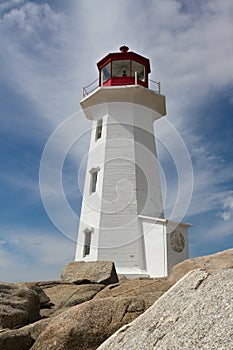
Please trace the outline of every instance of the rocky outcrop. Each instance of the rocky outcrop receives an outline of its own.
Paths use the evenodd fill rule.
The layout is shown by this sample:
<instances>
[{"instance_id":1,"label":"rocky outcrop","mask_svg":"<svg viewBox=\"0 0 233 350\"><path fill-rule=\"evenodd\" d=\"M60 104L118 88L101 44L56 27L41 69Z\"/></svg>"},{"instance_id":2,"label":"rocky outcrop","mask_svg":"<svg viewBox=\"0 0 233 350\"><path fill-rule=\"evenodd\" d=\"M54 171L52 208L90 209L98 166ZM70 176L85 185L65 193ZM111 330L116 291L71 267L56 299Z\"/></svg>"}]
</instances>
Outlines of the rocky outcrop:
<instances>
[{"instance_id":1,"label":"rocky outcrop","mask_svg":"<svg viewBox=\"0 0 233 350\"><path fill-rule=\"evenodd\" d=\"M104 349L139 349L149 349L153 345L153 349L167 350L171 349L215 349L211 339L217 338L216 348L221 349L230 349L224 335L229 339L231 316L229 312L231 304L229 295L232 295L232 285L228 281L232 280L233 262L233 248L226 251L208 256L190 259L175 266L168 278L140 278L128 279L121 275L117 281L114 267L112 263L102 262L85 263L82 268L78 268L76 263L69 264L63 270L63 280L20 283L16 284L4 283L0 284L0 349L8 350L55 349L84 350L95 349L121 327L125 325L107 344L102 345ZM129 323L134 320L139 323Z\"/></svg>"},{"instance_id":2,"label":"rocky outcrop","mask_svg":"<svg viewBox=\"0 0 233 350\"><path fill-rule=\"evenodd\" d=\"M161 349L165 350L172 349L180 350L205 349L217 350L222 349L226 350L232 348L232 334L233 316L232 312L233 270L229 269L211 273L201 270L196 270L189 273L159 299L152 307L130 324L120 329L104 343L97 350L140 350Z\"/></svg>"},{"instance_id":3,"label":"rocky outcrop","mask_svg":"<svg viewBox=\"0 0 233 350\"><path fill-rule=\"evenodd\" d=\"M88 350L95 349L99 345L113 333L123 325L129 323L143 312L145 311L146 307L144 299L139 297L119 297L115 298L108 298L96 300L92 300L71 308L58 316L53 318L49 324L41 334L31 349L34 350L48 349L53 350L75 350L82 349Z\"/></svg>"},{"instance_id":4,"label":"rocky outcrop","mask_svg":"<svg viewBox=\"0 0 233 350\"><path fill-rule=\"evenodd\" d=\"M61 280L64 282L68 282L77 284L92 283L97 283L106 285L116 283L118 282L118 277L116 273L115 267L113 262L106 261L102 261L90 262L78 261L80 262L73 262L65 266L62 271L61 276Z\"/></svg>"},{"instance_id":5,"label":"rocky outcrop","mask_svg":"<svg viewBox=\"0 0 233 350\"><path fill-rule=\"evenodd\" d=\"M108 286L98 293L94 298L95 299L110 297L120 297L139 296L143 298L148 306L149 307L162 295L172 286L172 282L168 281L167 278L160 278L156 279L148 278L136 278L132 279L124 280L120 283Z\"/></svg>"},{"instance_id":6,"label":"rocky outcrop","mask_svg":"<svg viewBox=\"0 0 233 350\"><path fill-rule=\"evenodd\" d=\"M34 322L40 318L39 312L40 308L40 299L36 291L8 283L0 283L0 326L2 329L6 328L10 328L21 327L32 322Z\"/></svg>"}]
</instances>

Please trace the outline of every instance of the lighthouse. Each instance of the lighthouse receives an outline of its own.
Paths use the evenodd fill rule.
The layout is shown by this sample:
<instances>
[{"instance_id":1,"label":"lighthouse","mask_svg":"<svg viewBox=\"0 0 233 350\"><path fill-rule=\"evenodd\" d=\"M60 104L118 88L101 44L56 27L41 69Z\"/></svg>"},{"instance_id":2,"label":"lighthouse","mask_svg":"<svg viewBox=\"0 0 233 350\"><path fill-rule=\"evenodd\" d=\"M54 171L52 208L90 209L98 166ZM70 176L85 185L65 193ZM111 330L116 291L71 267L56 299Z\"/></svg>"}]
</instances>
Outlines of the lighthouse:
<instances>
[{"instance_id":1,"label":"lighthouse","mask_svg":"<svg viewBox=\"0 0 233 350\"><path fill-rule=\"evenodd\" d=\"M129 276L138 276L163 277L168 275L172 266L188 258L188 224L171 222L165 218L162 196L159 169L154 132L154 121L166 115L166 103L165 96L160 93L160 86L158 82L155 89L149 87L150 64L149 59L129 50L128 46L122 46L118 52L109 53L97 63L99 73L98 84L94 89L90 86L84 89L84 96L80 103L86 118L91 121L91 134L79 227L75 261L114 261L117 273Z\"/></svg>"}]
</instances>

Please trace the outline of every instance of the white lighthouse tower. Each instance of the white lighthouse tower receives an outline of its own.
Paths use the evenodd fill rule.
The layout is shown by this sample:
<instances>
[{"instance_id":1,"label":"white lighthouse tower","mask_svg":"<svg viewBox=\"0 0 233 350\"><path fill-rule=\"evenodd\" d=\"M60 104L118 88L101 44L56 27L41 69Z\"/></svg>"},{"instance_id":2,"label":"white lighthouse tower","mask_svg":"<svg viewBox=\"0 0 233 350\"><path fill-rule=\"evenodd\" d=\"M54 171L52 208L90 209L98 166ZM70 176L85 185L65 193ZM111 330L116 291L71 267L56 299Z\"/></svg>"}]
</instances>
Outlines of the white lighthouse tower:
<instances>
[{"instance_id":1,"label":"white lighthouse tower","mask_svg":"<svg viewBox=\"0 0 233 350\"><path fill-rule=\"evenodd\" d=\"M162 117L166 114L165 96L160 94L160 85L157 92L148 88L148 76L150 72L150 64L148 59L129 50L127 46L122 46L119 52L109 54L97 63L99 74L99 86L93 91L85 96L81 102L81 106L87 118L92 121L92 130L87 165L75 260L80 261L114 261L118 273L132 276L141 275L148 275L152 277L160 277L167 276L171 267L181 261L188 258L188 224L172 223L165 219L164 215L159 172L153 128L154 121Z\"/></svg>"}]
</instances>

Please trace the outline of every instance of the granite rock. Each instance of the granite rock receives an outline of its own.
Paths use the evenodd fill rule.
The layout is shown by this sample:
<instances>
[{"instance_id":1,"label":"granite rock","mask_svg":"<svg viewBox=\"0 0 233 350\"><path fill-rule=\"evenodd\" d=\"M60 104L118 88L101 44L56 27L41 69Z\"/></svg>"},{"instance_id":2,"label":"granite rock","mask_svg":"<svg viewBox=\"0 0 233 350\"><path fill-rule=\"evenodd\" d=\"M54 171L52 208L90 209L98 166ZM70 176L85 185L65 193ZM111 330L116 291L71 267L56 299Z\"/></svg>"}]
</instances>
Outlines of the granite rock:
<instances>
[{"instance_id":1,"label":"granite rock","mask_svg":"<svg viewBox=\"0 0 233 350\"><path fill-rule=\"evenodd\" d=\"M98 350L176 350L195 350L199 349L224 350L228 350L232 348L233 331L233 315L232 311L233 291L233 269L223 270L211 273L198 269L188 273L168 291L152 306L143 314L131 323L123 327L119 330L100 346Z\"/></svg>"}]
</instances>

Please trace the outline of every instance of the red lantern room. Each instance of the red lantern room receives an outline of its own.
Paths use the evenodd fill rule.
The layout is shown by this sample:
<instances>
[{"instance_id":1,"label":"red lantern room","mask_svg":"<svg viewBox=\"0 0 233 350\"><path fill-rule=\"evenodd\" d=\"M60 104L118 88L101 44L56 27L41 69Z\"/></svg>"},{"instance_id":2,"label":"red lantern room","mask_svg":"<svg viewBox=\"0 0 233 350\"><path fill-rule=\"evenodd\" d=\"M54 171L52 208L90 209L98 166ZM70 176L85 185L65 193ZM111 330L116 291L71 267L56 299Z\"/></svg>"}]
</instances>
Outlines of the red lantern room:
<instances>
[{"instance_id":1,"label":"red lantern room","mask_svg":"<svg viewBox=\"0 0 233 350\"><path fill-rule=\"evenodd\" d=\"M140 85L144 87L148 88L148 75L150 72L150 63L148 59L140 55L133 52L127 51L130 49L126 46L120 46L120 52L110 53L98 62L97 65L99 72L99 86L110 86L133 85Z\"/></svg>"}]
</instances>

